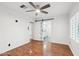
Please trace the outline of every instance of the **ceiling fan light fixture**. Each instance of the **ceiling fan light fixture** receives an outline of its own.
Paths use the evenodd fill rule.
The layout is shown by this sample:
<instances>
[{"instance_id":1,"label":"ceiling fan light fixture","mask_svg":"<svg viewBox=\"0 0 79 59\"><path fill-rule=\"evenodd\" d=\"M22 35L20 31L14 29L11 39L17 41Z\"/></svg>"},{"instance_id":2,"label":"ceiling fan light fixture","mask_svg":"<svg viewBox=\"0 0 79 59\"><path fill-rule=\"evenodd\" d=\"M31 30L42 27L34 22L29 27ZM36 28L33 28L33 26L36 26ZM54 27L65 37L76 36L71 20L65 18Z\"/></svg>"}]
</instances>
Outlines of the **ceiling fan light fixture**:
<instances>
[{"instance_id":1,"label":"ceiling fan light fixture","mask_svg":"<svg viewBox=\"0 0 79 59\"><path fill-rule=\"evenodd\" d=\"M38 9L34 10L38 13L41 11Z\"/></svg>"}]
</instances>

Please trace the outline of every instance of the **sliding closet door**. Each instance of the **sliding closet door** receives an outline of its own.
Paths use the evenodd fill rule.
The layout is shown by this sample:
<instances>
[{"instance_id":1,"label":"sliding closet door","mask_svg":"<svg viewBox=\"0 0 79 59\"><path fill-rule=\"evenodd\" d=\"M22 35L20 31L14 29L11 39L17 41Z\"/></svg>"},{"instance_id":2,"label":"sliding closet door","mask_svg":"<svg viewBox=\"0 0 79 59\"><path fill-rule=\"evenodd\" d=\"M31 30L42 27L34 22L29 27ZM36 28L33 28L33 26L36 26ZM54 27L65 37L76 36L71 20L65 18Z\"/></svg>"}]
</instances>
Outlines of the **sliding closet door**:
<instances>
[{"instance_id":1,"label":"sliding closet door","mask_svg":"<svg viewBox=\"0 0 79 59\"><path fill-rule=\"evenodd\" d=\"M51 32L52 28L52 21L43 21L42 26L42 31L43 29L42 33L43 43L43 54L46 55L51 55L50 52L51 47L50 43L52 36L52 30Z\"/></svg>"}]
</instances>

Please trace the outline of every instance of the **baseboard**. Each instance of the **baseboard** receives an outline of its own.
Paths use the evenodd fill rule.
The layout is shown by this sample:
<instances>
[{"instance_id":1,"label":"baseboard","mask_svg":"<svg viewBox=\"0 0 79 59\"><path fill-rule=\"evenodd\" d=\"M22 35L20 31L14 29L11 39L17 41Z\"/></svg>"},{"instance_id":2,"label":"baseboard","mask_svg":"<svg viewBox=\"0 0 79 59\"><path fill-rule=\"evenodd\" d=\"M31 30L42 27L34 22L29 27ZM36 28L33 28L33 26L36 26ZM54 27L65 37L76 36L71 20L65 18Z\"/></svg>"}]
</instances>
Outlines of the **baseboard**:
<instances>
[{"instance_id":1,"label":"baseboard","mask_svg":"<svg viewBox=\"0 0 79 59\"><path fill-rule=\"evenodd\" d=\"M68 43L64 43L58 42L49 42L51 43L55 43L64 45L68 45ZM38 39L40 40L34 39L31 40L42 41L44 40Z\"/></svg>"},{"instance_id":2,"label":"baseboard","mask_svg":"<svg viewBox=\"0 0 79 59\"><path fill-rule=\"evenodd\" d=\"M14 47L8 49L4 51L1 51L0 54L4 53L11 50L21 46L25 44L27 44L31 41L29 39L28 41L18 45Z\"/></svg>"}]
</instances>

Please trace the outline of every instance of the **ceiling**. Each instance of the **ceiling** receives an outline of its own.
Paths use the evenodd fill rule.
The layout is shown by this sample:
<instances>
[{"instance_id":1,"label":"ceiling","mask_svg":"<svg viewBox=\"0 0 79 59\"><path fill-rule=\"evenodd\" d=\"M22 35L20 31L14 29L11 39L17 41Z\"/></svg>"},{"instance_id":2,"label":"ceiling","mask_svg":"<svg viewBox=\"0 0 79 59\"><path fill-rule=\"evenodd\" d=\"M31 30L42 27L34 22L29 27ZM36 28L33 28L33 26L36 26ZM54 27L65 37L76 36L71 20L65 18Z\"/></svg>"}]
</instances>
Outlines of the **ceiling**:
<instances>
[{"instance_id":1,"label":"ceiling","mask_svg":"<svg viewBox=\"0 0 79 59\"><path fill-rule=\"evenodd\" d=\"M44 10L48 11L48 14L39 13L39 15L37 17L48 18L49 18L61 15L69 13L73 3L71 2L34 2L35 5L40 5L40 7L44 6L44 5L49 3L51 6L51 7ZM0 4L4 5L6 7L19 13L20 13L26 17L26 15L27 15L32 18L36 17L35 15L35 12L28 12L30 13L25 12L25 11L33 9L33 7L27 2L1 2ZM23 9L18 6L22 6L20 5L24 4L28 7L25 9Z\"/></svg>"}]
</instances>

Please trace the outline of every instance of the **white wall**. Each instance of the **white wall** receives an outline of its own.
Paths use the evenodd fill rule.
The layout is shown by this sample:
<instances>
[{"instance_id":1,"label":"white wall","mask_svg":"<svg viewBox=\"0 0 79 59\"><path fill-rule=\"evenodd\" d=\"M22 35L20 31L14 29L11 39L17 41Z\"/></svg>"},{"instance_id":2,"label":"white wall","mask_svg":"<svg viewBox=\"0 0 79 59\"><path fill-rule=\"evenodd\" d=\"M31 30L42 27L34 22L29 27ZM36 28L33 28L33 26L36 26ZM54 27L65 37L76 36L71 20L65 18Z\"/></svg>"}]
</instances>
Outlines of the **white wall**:
<instances>
[{"instance_id":1,"label":"white wall","mask_svg":"<svg viewBox=\"0 0 79 59\"><path fill-rule=\"evenodd\" d=\"M51 25L52 27L50 31L51 31L51 33L52 39L51 37L50 42L54 42L64 44L68 44L69 42L69 22L68 15L61 15L53 18L56 18L53 20ZM40 23L39 22L34 24L35 26L33 34L34 35L34 39L40 40L39 39L41 40L40 37L40 29L39 31L40 27ZM47 29L48 29L48 28L47 27Z\"/></svg>"},{"instance_id":2,"label":"white wall","mask_svg":"<svg viewBox=\"0 0 79 59\"><path fill-rule=\"evenodd\" d=\"M28 29L27 29L30 24L29 25L30 19L29 18L25 19L19 16L21 15L16 12L2 6L1 4L0 6L0 53L2 53L14 48L15 48L23 44L30 42L31 35L30 37L31 33ZM11 46L9 47L8 45L10 42ZM18 21L16 24L15 20L19 20ZM14 12L16 13L14 15L13 12ZM17 15L17 16L16 17L16 15ZM29 21L28 22L28 20L29 20ZM12 13L11 13L11 12L12 12Z\"/></svg>"},{"instance_id":3,"label":"white wall","mask_svg":"<svg viewBox=\"0 0 79 59\"><path fill-rule=\"evenodd\" d=\"M79 44L76 40L70 39L71 44L70 45L70 49L71 47L72 51L74 54L75 55L79 56ZM79 13L79 3L76 2L73 7L70 13L70 20L78 11Z\"/></svg>"},{"instance_id":4,"label":"white wall","mask_svg":"<svg viewBox=\"0 0 79 59\"><path fill-rule=\"evenodd\" d=\"M69 22L68 15L60 15L62 16L55 17L55 18L52 24L52 40L50 41L63 44L68 44L69 42Z\"/></svg>"}]
</instances>

